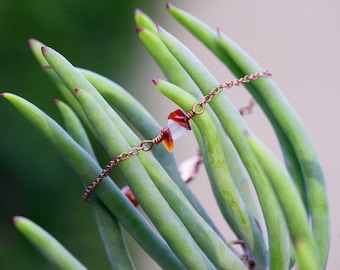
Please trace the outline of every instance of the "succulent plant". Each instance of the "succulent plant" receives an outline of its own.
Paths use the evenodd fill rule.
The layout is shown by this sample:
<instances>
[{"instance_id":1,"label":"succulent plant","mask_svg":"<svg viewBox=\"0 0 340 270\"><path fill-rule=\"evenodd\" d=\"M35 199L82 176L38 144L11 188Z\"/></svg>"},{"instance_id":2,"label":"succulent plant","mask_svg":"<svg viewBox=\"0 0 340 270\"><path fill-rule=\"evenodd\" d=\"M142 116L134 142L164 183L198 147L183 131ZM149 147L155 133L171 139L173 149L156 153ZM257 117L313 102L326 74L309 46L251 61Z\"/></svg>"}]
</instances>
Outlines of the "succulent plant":
<instances>
[{"instance_id":1,"label":"succulent plant","mask_svg":"<svg viewBox=\"0 0 340 270\"><path fill-rule=\"evenodd\" d=\"M45 135L82 179L84 186L93 185L86 195L90 202L107 255L113 269L134 269L133 261L126 246L121 227L126 230L160 267L167 269L290 269L297 263L299 269L322 269L326 267L330 238L327 193L321 167L314 147L300 120L272 78L241 48L221 32L213 30L200 20L168 3L167 8L170 14L218 57L232 72L238 80L220 84L194 54L178 40L138 9L135 14L137 34L168 80L154 80L154 84L159 91L179 106L180 110L168 117L175 122L186 122L178 126L191 127L198 142L201 158L195 160L195 166L203 160L213 192L221 212L238 239L227 241L187 185L182 179L173 156L159 142L167 142L166 146L172 148L173 129L164 131L145 108L122 87L102 76L90 71L75 67L59 53L36 40L30 40L30 47L41 65L58 86L66 102L54 100L65 121L65 129L33 104L14 94L2 93L2 97L9 101ZM284 166L251 130L242 116L222 89L243 84L265 113L274 128L284 156ZM83 266L58 243L34 223L22 217L14 217L15 224L44 254L62 268L79 269ZM95 135L112 159L119 157L103 174L83 126ZM116 184L118 178L123 178L129 188L127 195ZM260 227L258 210L264 216L265 229ZM138 203L156 229L156 231L138 209ZM242 254L231 244L241 244ZM256 189L255 197L250 191L250 184ZM260 209L253 207L259 201Z\"/></svg>"}]
</instances>

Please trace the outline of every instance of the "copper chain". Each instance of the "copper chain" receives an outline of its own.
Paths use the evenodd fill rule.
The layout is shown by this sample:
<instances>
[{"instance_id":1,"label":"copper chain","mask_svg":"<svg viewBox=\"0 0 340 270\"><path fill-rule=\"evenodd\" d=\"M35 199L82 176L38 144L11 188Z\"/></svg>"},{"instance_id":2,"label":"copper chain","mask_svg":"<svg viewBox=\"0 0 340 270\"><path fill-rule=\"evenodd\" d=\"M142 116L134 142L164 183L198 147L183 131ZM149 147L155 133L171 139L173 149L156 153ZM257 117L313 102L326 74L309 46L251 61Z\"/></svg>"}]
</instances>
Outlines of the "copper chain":
<instances>
[{"instance_id":1,"label":"copper chain","mask_svg":"<svg viewBox=\"0 0 340 270\"><path fill-rule=\"evenodd\" d=\"M109 163L102 171L98 176L87 188L84 193L82 198L85 202L89 202L89 198L94 189L99 185L112 169L115 166L120 162L127 159L131 156L136 156L142 151L146 152L151 151L154 145L159 143L164 139L164 135L162 130L159 135L154 138L150 140L143 140L139 147L132 147L128 152L123 152L117 156L112 160ZM261 77L272 75L268 69L264 69L263 71L244 76L244 77L237 79L218 85L211 90L200 102L196 102L193 106L191 110L185 115L189 121L194 115L198 115L202 114L205 110L205 105L211 101L214 96L218 94L224 89L228 89L234 86L238 86L245 83L256 80ZM243 110L239 112L243 115L245 113L250 112L254 105L253 101Z\"/></svg>"},{"instance_id":2,"label":"copper chain","mask_svg":"<svg viewBox=\"0 0 340 270\"><path fill-rule=\"evenodd\" d=\"M270 70L267 69L263 70L263 71L244 76L244 77L237 79L221 84L220 84L214 88L206 95L204 97L201 102L196 102L193 106L191 110L187 113L187 118L190 119L195 115L199 115L203 113L205 109L205 104L209 103L215 95L219 94L223 89L228 89L234 86L238 86L245 83L249 83L251 81L257 80L258 78L267 76L272 74L268 71Z\"/></svg>"}]
</instances>

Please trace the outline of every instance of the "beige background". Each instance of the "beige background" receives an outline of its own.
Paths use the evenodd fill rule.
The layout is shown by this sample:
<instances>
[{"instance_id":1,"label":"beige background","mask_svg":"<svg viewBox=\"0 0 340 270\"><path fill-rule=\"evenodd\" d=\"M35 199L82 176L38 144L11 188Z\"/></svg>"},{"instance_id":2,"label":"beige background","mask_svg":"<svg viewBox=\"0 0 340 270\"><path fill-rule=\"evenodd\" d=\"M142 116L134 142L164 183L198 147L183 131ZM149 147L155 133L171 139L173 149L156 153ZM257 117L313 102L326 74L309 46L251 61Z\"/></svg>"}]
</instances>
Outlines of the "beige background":
<instances>
[{"instance_id":1,"label":"beige background","mask_svg":"<svg viewBox=\"0 0 340 270\"><path fill-rule=\"evenodd\" d=\"M270 68L276 81L303 121L315 144L323 166L329 192L331 211L332 241L329 261L327 269L338 269L340 264L340 257L337 252L340 248L340 216L337 210L339 202L339 154L340 146L339 139L340 131L338 118L340 114L339 84L337 80L339 75L340 55L340 29L339 2L334 0L318 1L270 1L266 0L254 1L192 1L172 1L172 3L186 10L200 18L214 28L218 27L227 35L238 43L263 66ZM163 77L150 57L141 64L151 68L142 74L138 74L143 78L132 81L127 89L140 89L138 96L153 113L161 123L165 123L168 113L176 107L155 91L151 83L151 78ZM220 64L216 58L195 40L176 22L167 15L165 9L161 6L158 21L165 29L171 32L193 50L208 67L221 83L232 78L224 66ZM216 221L220 229L224 232L226 226L218 211L213 198L208 191L209 185L203 170L200 176L191 186L197 195L203 200L204 204ZM269 125L257 107L254 114L246 117L256 134L260 137L280 156L280 151L275 137ZM175 154L179 161L191 156L197 151L192 135L176 143ZM239 107L248 102L248 95L243 87L236 90L230 90L230 96ZM137 53L144 57L146 53L142 47ZM153 95L153 100L147 102L143 97ZM145 269L141 264L141 269Z\"/></svg>"}]
</instances>

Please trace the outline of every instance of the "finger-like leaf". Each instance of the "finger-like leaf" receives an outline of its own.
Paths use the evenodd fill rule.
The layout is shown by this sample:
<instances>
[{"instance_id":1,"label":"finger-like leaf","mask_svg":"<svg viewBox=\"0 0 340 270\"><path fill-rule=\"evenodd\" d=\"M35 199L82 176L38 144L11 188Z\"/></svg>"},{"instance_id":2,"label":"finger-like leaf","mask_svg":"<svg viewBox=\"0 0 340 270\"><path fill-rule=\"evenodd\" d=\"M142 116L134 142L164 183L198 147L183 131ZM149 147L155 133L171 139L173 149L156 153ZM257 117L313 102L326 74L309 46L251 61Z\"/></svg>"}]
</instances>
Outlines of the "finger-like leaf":
<instances>
[{"instance_id":1,"label":"finger-like leaf","mask_svg":"<svg viewBox=\"0 0 340 270\"><path fill-rule=\"evenodd\" d=\"M92 209L100 235L110 264L113 269L135 269L131 260L125 244L125 240L118 221L116 217L110 213L106 207L95 198L92 199L90 206ZM95 156L92 147L85 131L80 121L72 109L62 102L58 100L54 100L63 117L68 132L77 143L95 159ZM87 184L83 180L85 186Z\"/></svg>"},{"instance_id":2,"label":"finger-like leaf","mask_svg":"<svg viewBox=\"0 0 340 270\"><path fill-rule=\"evenodd\" d=\"M16 227L27 239L35 245L37 249L41 252L54 264L61 269L71 269L69 270L78 269L87 269L81 263L52 236L44 230L39 226L30 220L24 217L16 216L13 220Z\"/></svg>"},{"instance_id":3,"label":"finger-like leaf","mask_svg":"<svg viewBox=\"0 0 340 270\"><path fill-rule=\"evenodd\" d=\"M71 135L71 136L79 145L83 147L85 151L89 153L95 159L95 155L92 147L88 137L85 130L76 114L74 113L70 107L63 102L59 100L55 99L54 102L57 106L63 117L67 132Z\"/></svg>"},{"instance_id":4,"label":"finger-like leaf","mask_svg":"<svg viewBox=\"0 0 340 270\"><path fill-rule=\"evenodd\" d=\"M67 102L73 109L86 125L89 126L86 117L79 104L76 100L72 93L70 92L57 75L43 56L41 49L41 48L45 46L44 44L39 41L34 39L30 39L29 41L29 45L32 52L41 66L56 85L58 88L60 92Z\"/></svg>"},{"instance_id":5,"label":"finger-like leaf","mask_svg":"<svg viewBox=\"0 0 340 270\"><path fill-rule=\"evenodd\" d=\"M137 26L147 29L152 32L156 34L157 32L157 27L155 23L153 22L151 18L141 11L142 10L137 9L135 12L135 21Z\"/></svg>"},{"instance_id":6,"label":"finger-like leaf","mask_svg":"<svg viewBox=\"0 0 340 270\"><path fill-rule=\"evenodd\" d=\"M282 133L286 135L287 139L285 143L290 142L291 146L287 151L287 147L283 150L286 156L285 160L290 160L287 163L288 168L293 171L294 175L302 175L304 179L305 190L308 203L307 209L310 210L312 229L319 248L322 267L325 267L327 261L330 238L329 209L328 205L327 192L322 169L316 152L313 144L301 121L280 90L272 80L268 79L257 82L249 89L251 93L255 93L254 96L258 96L265 102L261 102L262 108L266 106L265 112L270 112L273 117L268 117L271 121L276 123L273 127L279 126L282 130L276 131L282 136ZM243 63L240 63L239 68L241 71L247 73L248 71L259 67L251 58L243 58ZM240 57L242 51L236 46L231 46L229 53L236 57ZM221 45L230 45L224 37L221 41ZM301 173L294 171L300 167ZM284 148L286 145L281 144Z\"/></svg>"},{"instance_id":7,"label":"finger-like leaf","mask_svg":"<svg viewBox=\"0 0 340 270\"><path fill-rule=\"evenodd\" d=\"M318 259L318 254L313 236L309 228L308 219L303 203L295 186L289 174L281 165L273 154L253 135L248 135L247 137L248 141L271 181L282 206L287 222L292 240L295 247L298 262L300 266L299 269L320 269L320 265Z\"/></svg>"},{"instance_id":8,"label":"finger-like leaf","mask_svg":"<svg viewBox=\"0 0 340 270\"><path fill-rule=\"evenodd\" d=\"M193 95L199 94L197 87L192 80L188 75L183 69L182 67L169 51L156 34L146 29L140 27L138 30L138 35L141 40L148 51L153 57L157 63L161 68L167 78L181 87L188 90Z\"/></svg>"},{"instance_id":9,"label":"finger-like leaf","mask_svg":"<svg viewBox=\"0 0 340 270\"><path fill-rule=\"evenodd\" d=\"M93 198L91 202L91 206L101 237L106 253L108 259L112 269L123 270L131 270L135 269L126 245L124 236L117 218L111 214L108 210L97 198Z\"/></svg>"}]
</instances>

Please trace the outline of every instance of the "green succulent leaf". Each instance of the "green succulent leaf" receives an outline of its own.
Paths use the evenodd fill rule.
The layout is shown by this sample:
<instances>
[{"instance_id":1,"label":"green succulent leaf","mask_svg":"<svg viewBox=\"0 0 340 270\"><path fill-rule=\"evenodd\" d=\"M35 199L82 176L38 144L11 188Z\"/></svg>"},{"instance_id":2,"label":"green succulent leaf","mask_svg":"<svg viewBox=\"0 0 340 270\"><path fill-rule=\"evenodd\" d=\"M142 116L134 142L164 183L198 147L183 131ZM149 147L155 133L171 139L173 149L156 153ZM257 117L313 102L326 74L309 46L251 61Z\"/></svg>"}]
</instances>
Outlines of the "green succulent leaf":
<instances>
[{"instance_id":1,"label":"green succulent leaf","mask_svg":"<svg viewBox=\"0 0 340 270\"><path fill-rule=\"evenodd\" d=\"M145 47L151 55L155 60L162 70L167 78L172 82L189 91L193 96L199 93L197 86L193 82L189 75L185 72L183 68L173 56L166 47L160 39L158 35L151 31L143 28L139 28L138 35Z\"/></svg>"},{"instance_id":2,"label":"green succulent leaf","mask_svg":"<svg viewBox=\"0 0 340 270\"><path fill-rule=\"evenodd\" d=\"M49 64L44 57L42 53L42 48L47 46L46 45L39 41L34 39L30 39L29 41L29 45L32 52L41 66L52 80L55 84L64 98L67 102L79 116L86 125L89 126L87 119L79 104L73 95L64 84L60 79L53 69L51 68Z\"/></svg>"},{"instance_id":3,"label":"green succulent leaf","mask_svg":"<svg viewBox=\"0 0 340 270\"><path fill-rule=\"evenodd\" d=\"M85 151L89 153L93 158L95 158L95 154L93 150L92 146L84 128L79 119L73 110L65 103L59 100L55 99L54 102L58 108L60 112L63 117L67 132L71 135L71 136L79 145L83 147Z\"/></svg>"},{"instance_id":4,"label":"green succulent leaf","mask_svg":"<svg viewBox=\"0 0 340 270\"><path fill-rule=\"evenodd\" d=\"M157 34L157 26L152 20L152 19L139 9L136 9L135 14L135 21L137 26L140 27L147 29L155 34Z\"/></svg>"},{"instance_id":5,"label":"green succulent leaf","mask_svg":"<svg viewBox=\"0 0 340 270\"><path fill-rule=\"evenodd\" d=\"M39 226L30 220L24 217L17 216L13 218L13 220L16 227L30 242L54 264L61 269L88 269L83 265L67 250L52 236Z\"/></svg>"},{"instance_id":6,"label":"green succulent leaf","mask_svg":"<svg viewBox=\"0 0 340 270\"><path fill-rule=\"evenodd\" d=\"M92 209L97 226L110 264L113 269L135 269L126 246L124 237L118 219L108 211L108 209L96 198L92 198L90 206ZM78 143L95 159L95 155L85 130L82 125L79 119L69 106L59 100L55 100L55 103L59 109L64 119L66 129L73 139ZM84 186L87 185L83 179Z\"/></svg>"},{"instance_id":7,"label":"green succulent leaf","mask_svg":"<svg viewBox=\"0 0 340 270\"><path fill-rule=\"evenodd\" d=\"M274 155L265 147L263 143L253 135L248 134L247 139L257 158L258 158L271 181L272 184L278 197L287 221L288 226L292 241L295 247L298 262L300 266L299 269L320 269L320 265L318 259L318 254L315 241L309 227L308 217L302 201L290 175L281 165Z\"/></svg>"},{"instance_id":8,"label":"green succulent leaf","mask_svg":"<svg viewBox=\"0 0 340 270\"><path fill-rule=\"evenodd\" d=\"M108 210L97 198L93 198L91 202L91 206L97 225L106 253L108 259L112 269L123 270L131 270L135 269L133 263L126 245L124 236L119 220L115 216L111 214Z\"/></svg>"}]
</instances>

